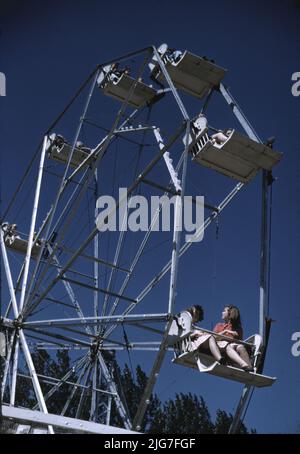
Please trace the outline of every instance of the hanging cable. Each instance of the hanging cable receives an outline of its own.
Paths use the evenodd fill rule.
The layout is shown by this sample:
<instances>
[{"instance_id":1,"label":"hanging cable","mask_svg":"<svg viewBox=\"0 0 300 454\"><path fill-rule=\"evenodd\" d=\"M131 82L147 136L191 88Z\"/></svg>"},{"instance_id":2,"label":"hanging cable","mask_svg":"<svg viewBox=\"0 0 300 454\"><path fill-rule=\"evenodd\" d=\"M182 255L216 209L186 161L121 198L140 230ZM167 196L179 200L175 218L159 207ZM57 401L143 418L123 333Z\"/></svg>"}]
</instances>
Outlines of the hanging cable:
<instances>
[{"instance_id":1,"label":"hanging cable","mask_svg":"<svg viewBox=\"0 0 300 454\"><path fill-rule=\"evenodd\" d=\"M270 171L267 176L267 183L270 188L270 193L269 216L269 230L268 253L268 275L267 298L267 319L269 319L270 301L270 293L271 271L271 251L272 229L272 213L273 191L273 183L275 180ZM238 429L240 426L243 422L246 416L255 388L253 387L249 397L249 399L245 410L243 416L240 421ZM262 364L264 363L264 359L262 359ZM256 372L261 373L259 370ZM265 357L265 351L264 354Z\"/></svg>"},{"instance_id":2,"label":"hanging cable","mask_svg":"<svg viewBox=\"0 0 300 454\"><path fill-rule=\"evenodd\" d=\"M219 237L219 221L217 216L214 220L216 228L215 233L215 238L213 252L212 281L212 301L214 301L215 297L216 284L217 274L217 244Z\"/></svg>"},{"instance_id":3,"label":"hanging cable","mask_svg":"<svg viewBox=\"0 0 300 454\"><path fill-rule=\"evenodd\" d=\"M32 183L30 187L26 193L23 200L22 200L20 204L20 208L18 209L16 214L14 217L14 222L17 223L18 219L19 219L22 212L26 206L26 201L30 200L30 197L33 192L36 183L33 178L32 181Z\"/></svg>"},{"instance_id":4,"label":"hanging cable","mask_svg":"<svg viewBox=\"0 0 300 454\"><path fill-rule=\"evenodd\" d=\"M113 197L115 196L116 184L115 185L116 180L116 176L117 162L119 147L119 141L120 140L116 139L115 144L115 150L114 157L113 170L112 181L113 183L112 187L111 194ZM107 247L106 252L106 259L107 263L109 261L110 245L111 239L111 235L108 235ZM104 288L107 288L107 279L109 270L106 266L105 273L104 284ZM103 306L105 302L105 296L103 293ZM105 314L102 310L102 315L106 315ZM104 310L104 305L103 308Z\"/></svg>"},{"instance_id":5,"label":"hanging cable","mask_svg":"<svg viewBox=\"0 0 300 454\"><path fill-rule=\"evenodd\" d=\"M145 129L142 134L142 138L138 148L138 154L135 168L133 177L133 181L137 180L142 153L145 146L145 143L147 131ZM147 109L146 122L145 120L146 125L149 125L151 115L152 111L152 106L149 106L148 111ZM133 251L133 241L132 243L133 236L131 236L130 246L129 248L128 255L131 261L131 259ZM142 184L141 184L137 186L136 190L133 194L135 193L140 196L141 196L142 186ZM123 249L122 253L125 250Z\"/></svg>"},{"instance_id":6,"label":"hanging cable","mask_svg":"<svg viewBox=\"0 0 300 454\"><path fill-rule=\"evenodd\" d=\"M131 359L130 352L130 347L131 347L129 342L128 339L124 326L123 322L122 324L123 334L126 348L129 360L129 363L133 379L133 381L135 380L135 376Z\"/></svg>"},{"instance_id":7,"label":"hanging cable","mask_svg":"<svg viewBox=\"0 0 300 454\"><path fill-rule=\"evenodd\" d=\"M133 181L135 181L137 177L138 173L139 166L142 152L145 145L145 144L146 130L144 130L142 135L142 139L140 145L139 143L138 157L135 168L133 177ZM146 124L149 124L149 122L152 110L152 107L150 106L147 112L146 120Z\"/></svg>"},{"instance_id":8,"label":"hanging cable","mask_svg":"<svg viewBox=\"0 0 300 454\"><path fill-rule=\"evenodd\" d=\"M217 217L215 218L216 228L216 240L218 240L219 236L219 218Z\"/></svg>"},{"instance_id":9,"label":"hanging cable","mask_svg":"<svg viewBox=\"0 0 300 454\"><path fill-rule=\"evenodd\" d=\"M141 142L139 143L138 148L137 154L134 157L134 161L136 158L136 162L133 174L133 181L135 181L136 180L138 175L141 158L144 147L147 146L145 143L146 138L147 130L144 130L142 134ZM133 236L131 235L129 239L129 246L127 256L130 257L130 261L131 263L131 259L133 250ZM152 106L148 106L147 113L145 123L147 125L149 125L149 123L152 111ZM142 185L140 184L133 193L132 195L136 194L140 196L141 195ZM122 259L122 255L124 251L124 242L123 242L121 247L120 254L120 260Z\"/></svg>"},{"instance_id":10,"label":"hanging cable","mask_svg":"<svg viewBox=\"0 0 300 454\"><path fill-rule=\"evenodd\" d=\"M272 231L272 211L273 191L273 186L272 184L274 180L273 179L270 183L269 181L270 187L270 195L269 216L269 235L268 256L268 278L267 299L267 317L269 317L270 303L270 295L271 275L271 251Z\"/></svg>"}]
</instances>

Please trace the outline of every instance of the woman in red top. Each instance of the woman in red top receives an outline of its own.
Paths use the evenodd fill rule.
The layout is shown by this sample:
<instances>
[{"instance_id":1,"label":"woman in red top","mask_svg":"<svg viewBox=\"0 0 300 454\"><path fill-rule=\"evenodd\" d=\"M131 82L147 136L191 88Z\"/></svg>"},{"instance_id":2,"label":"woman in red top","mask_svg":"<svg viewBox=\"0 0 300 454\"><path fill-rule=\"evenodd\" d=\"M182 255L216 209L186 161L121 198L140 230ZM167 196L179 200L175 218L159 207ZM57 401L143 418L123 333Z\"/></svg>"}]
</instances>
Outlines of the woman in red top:
<instances>
[{"instance_id":1,"label":"woman in red top","mask_svg":"<svg viewBox=\"0 0 300 454\"><path fill-rule=\"evenodd\" d=\"M213 331L217 333L233 339L237 339L242 340L243 336L243 332L241 322L240 314L238 308L234 306L225 306L222 315L223 323L218 323L215 327ZM247 350L243 344L235 343L234 341L218 340L217 344L220 350L225 353L227 357L235 363L241 368L246 371L253 371L253 367L249 356Z\"/></svg>"}]
</instances>

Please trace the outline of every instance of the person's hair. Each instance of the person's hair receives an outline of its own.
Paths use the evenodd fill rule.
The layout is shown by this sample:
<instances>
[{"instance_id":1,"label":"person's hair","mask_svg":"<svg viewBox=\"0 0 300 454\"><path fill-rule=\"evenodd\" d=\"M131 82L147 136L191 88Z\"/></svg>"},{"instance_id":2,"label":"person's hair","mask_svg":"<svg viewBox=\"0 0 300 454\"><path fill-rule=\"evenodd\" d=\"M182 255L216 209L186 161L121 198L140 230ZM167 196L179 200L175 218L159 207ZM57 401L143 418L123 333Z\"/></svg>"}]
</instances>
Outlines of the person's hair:
<instances>
[{"instance_id":1,"label":"person's hair","mask_svg":"<svg viewBox=\"0 0 300 454\"><path fill-rule=\"evenodd\" d=\"M198 320L196 321L202 321L204 316L204 312L202 306L198 305L194 305L189 308L186 309L186 311L187 311L193 316L196 311L198 314Z\"/></svg>"},{"instance_id":2,"label":"person's hair","mask_svg":"<svg viewBox=\"0 0 300 454\"><path fill-rule=\"evenodd\" d=\"M239 309L235 306L229 305L225 305L227 306L223 307L228 309L229 317L229 319L231 323L234 328L242 327L242 325L240 313Z\"/></svg>"}]
</instances>

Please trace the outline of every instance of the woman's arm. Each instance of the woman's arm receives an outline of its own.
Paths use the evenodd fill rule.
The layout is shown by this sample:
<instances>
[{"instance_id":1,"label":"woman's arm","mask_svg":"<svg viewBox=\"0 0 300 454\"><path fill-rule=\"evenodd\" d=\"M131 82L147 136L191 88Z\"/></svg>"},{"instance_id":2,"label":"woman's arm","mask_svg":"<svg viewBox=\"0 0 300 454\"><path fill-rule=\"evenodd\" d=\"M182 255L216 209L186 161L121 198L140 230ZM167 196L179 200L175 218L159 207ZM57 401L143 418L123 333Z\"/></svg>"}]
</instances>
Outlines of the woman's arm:
<instances>
[{"instance_id":1,"label":"woman's arm","mask_svg":"<svg viewBox=\"0 0 300 454\"><path fill-rule=\"evenodd\" d=\"M224 330L216 332L217 334L221 335L225 335L225 333L229 330Z\"/></svg>"},{"instance_id":2,"label":"woman's arm","mask_svg":"<svg viewBox=\"0 0 300 454\"><path fill-rule=\"evenodd\" d=\"M230 330L226 329L225 331L224 329L224 335L226 335L226 333L232 334L233 336L238 338L240 337L237 331Z\"/></svg>"},{"instance_id":3,"label":"woman's arm","mask_svg":"<svg viewBox=\"0 0 300 454\"><path fill-rule=\"evenodd\" d=\"M199 330L194 330L190 337L192 339L190 340L196 339L204 334L203 331Z\"/></svg>"}]
</instances>

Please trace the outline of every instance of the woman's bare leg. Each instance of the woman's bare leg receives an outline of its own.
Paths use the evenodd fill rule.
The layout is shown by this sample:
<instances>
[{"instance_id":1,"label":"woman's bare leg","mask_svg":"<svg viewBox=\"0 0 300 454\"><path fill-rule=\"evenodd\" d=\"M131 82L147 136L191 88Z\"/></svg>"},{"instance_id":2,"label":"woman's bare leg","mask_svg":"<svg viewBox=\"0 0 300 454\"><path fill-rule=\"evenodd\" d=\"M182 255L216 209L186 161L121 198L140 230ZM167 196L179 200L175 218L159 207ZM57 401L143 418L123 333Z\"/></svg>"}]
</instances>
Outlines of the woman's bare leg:
<instances>
[{"instance_id":1,"label":"woman's bare leg","mask_svg":"<svg viewBox=\"0 0 300 454\"><path fill-rule=\"evenodd\" d=\"M203 349L209 348L210 351L213 357L219 362L222 358L219 348L213 336L210 336L209 339L208 339L200 345L199 349L200 351Z\"/></svg>"},{"instance_id":2,"label":"woman's bare leg","mask_svg":"<svg viewBox=\"0 0 300 454\"><path fill-rule=\"evenodd\" d=\"M241 358L241 357L234 349L229 343L226 348L226 353L229 358L233 361L239 365L239 367L243 367L248 366L247 362Z\"/></svg>"},{"instance_id":3,"label":"woman's bare leg","mask_svg":"<svg viewBox=\"0 0 300 454\"><path fill-rule=\"evenodd\" d=\"M244 345L239 344L236 349L238 354L239 354L243 361L244 360L250 368L251 367L252 367L251 361L248 353Z\"/></svg>"},{"instance_id":4,"label":"woman's bare leg","mask_svg":"<svg viewBox=\"0 0 300 454\"><path fill-rule=\"evenodd\" d=\"M212 335L209 339L209 347L211 352L214 357L218 362L221 360L222 356L220 352L219 348L214 337Z\"/></svg>"}]
</instances>

